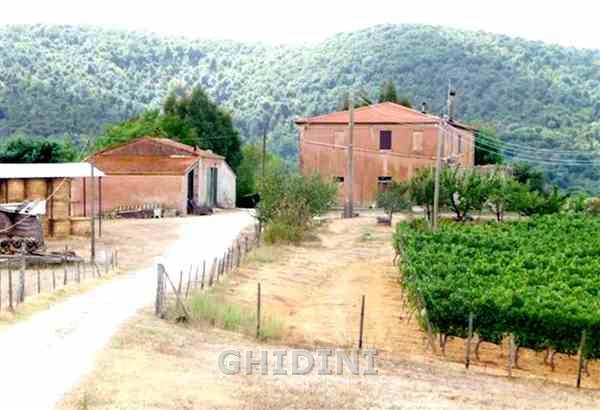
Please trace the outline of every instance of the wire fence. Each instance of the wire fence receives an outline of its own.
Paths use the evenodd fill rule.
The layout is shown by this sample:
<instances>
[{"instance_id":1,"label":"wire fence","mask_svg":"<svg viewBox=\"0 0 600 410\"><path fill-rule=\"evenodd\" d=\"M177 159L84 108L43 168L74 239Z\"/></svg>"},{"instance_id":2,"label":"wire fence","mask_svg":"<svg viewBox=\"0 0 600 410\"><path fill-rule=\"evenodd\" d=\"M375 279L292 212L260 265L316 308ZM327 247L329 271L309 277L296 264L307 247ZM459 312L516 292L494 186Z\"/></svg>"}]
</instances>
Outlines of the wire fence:
<instances>
[{"instance_id":1,"label":"wire fence","mask_svg":"<svg viewBox=\"0 0 600 410\"><path fill-rule=\"evenodd\" d=\"M185 302L194 292L207 290L213 287L222 280L224 276L238 269L246 256L254 249L258 247L260 242L258 226L255 225L253 233L241 233L220 257L215 257L210 260L203 259L178 272L168 272L164 264L157 264L157 280L155 304L155 314L162 318L166 318L167 302L169 294L175 297L176 311L181 313L183 320L189 320L190 316Z\"/></svg>"},{"instance_id":2,"label":"wire fence","mask_svg":"<svg viewBox=\"0 0 600 410\"><path fill-rule=\"evenodd\" d=\"M90 279L102 277L118 271L118 250L110 250L105 252L104 258L98 259L94 262L86 261L81 259L64 256L55 258L56 261L49 262L39 258L24 255L13 257L0 261L0 311L7 311L14 312L17 307L25 302L30 298L45 293L52 293L65 288L74 284L80 284Z\"/></svg>"}]
</instances>

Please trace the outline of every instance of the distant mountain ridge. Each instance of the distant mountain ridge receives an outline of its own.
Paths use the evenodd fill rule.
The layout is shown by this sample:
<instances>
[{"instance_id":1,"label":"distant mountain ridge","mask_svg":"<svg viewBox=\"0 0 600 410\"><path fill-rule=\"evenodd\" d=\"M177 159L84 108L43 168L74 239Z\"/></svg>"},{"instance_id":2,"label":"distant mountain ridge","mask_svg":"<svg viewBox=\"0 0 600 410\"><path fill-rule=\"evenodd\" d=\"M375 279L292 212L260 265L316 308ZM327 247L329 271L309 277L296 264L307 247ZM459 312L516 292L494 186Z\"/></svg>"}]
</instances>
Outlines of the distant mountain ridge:
<instances>
[{"instance_id":1,"label":"distant mountain ridge","mask_svg":"<svg viewBox=\"0 0 600 410\"><path fill-rule=\"evenodd\" d=\"M448 81L452 81L458 92L458 116L465 122L494 125L503 140L547 148L600 150L600 50L574 49L492 34L418 25L384 25L350 33L338 34L319 44L307 46L273 46L230 41L198 40L93 28L35 25L0 28L0 137L20 132L40 136L98 134L108 124L123 120L148 108L158 107L169 90L189 88L200 83L213 98L233 111L236 123L245 139L251 140L269 128L271 136L270 147L288 157L296 156L296 134L292 121L294 117L323 113L336 109L344 94L351 88L364 90L375 98L383 80L395 80L400 94L410 97L416 106L425 101L434 113L443 112ZM594 170L565 170L552 177L563 185L588 187L600 175Z\"/></svg>"}]
</instances>

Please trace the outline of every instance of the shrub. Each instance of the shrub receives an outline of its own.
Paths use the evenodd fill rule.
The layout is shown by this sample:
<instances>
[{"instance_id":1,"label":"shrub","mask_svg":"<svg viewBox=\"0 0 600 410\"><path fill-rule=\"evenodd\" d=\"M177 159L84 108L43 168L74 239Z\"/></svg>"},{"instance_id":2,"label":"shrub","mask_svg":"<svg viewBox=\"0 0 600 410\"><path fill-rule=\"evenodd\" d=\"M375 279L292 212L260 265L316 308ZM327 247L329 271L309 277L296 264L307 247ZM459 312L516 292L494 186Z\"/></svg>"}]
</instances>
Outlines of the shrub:
<instances>
[{"instance_id":1,"label":"shrub","mask_svg":"<svg viewBox=\"0 0 600 410\"><path fill-rule=\"evenodd\" d=\"M409 187L409 183L395 183L395 181L387 191L377 193L377 206L384 209L384 211L388 214L391 222L393 214L409 207L410 203L407 194Z\"/></svg>"},{"instance_id":2,"label":"shrub","mask_svg":"<svg viewBox=\"0 0 600 410\"><path fill-rule=\"evenodd\" d=\"M266 240L271 243L279 241L299 242L303 236L312 226L314 216L321 215L330 209L334 204L337 188L331 183L326 183L318 175L304 176L282 170L277 170L266 176L265 186L261 194L261 200L258 206L258 217L265 225Z\"/></svg>"}]
</instances>

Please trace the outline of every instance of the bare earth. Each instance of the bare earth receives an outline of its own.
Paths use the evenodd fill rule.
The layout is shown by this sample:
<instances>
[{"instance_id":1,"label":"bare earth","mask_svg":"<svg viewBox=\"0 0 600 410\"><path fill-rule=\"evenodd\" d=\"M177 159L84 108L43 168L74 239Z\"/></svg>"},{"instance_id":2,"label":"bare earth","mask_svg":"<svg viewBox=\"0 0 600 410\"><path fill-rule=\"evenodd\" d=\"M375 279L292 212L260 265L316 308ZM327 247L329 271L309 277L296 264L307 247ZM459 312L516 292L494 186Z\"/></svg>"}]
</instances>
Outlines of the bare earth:
<instances>
[{"instance_id":1,"label":"bare earth","mask_svg":"<svg viewBox=\"0 0 600 410\"><path fill-rule=\"evenodd\" d=\"M82 376L93 369L96 354L103 349L120 326L140 309L151 304L155 293L156 278L154 264L159 260L151 256L159 256L169 271L177 271L222 254L243 229L255 221L247 212L230 212L207 217L186 218L178 223L177 229L168 232L175 233L170 243L163 241L160 248L154 245L151 238L161 235L160 223L145 221L155 226L155 235L150 235L148 230L128 231L126 246L132 256L129 262L132 266L148 266L148 269L134 271L86 293L74 296L27 320L5 328L0 333L0 351L4 352L0 371L0 402L3 409L52 409L63 395L79 383Z\"/></svg>"},{"instance_id":2,"label":"bare earth","mask_svg":"<svg viewBox=\"0 0 600 410\"><path fill-rule=\"evenodd\" d=\"M283 344L311 349L319 346L350 347L357 345L361 295L366 295L365 346L381 350L377 360L378 376L265 376L224 376L217 368L217 357L225 349L281 349L281 346L259 345L239 335L197 325L185 327L154 319L149 311L142 312L121 331L99 358L94 372L62 401L60 409L82 408L84 404L93 409L353 409L374 408L397 409L594 409L600 406L599 378L600 368L596 362L590 365L591 377L585 377L580 392L573 388L575 377L575 358L559 357L555 373L543 365L543 355L525 351L521 353L520 367L513 378L506 377L506 351L494 345L482 345L480 362L475 362L468 372L463 368L464 341L449 340L445 357L433 355L411 312L404 306L396 268L390 264L394 255L390 242L391 228L375 226L373 215L350 221L335 219L319 230L318 239L296 247L261 248L240 271L233 275L221 292L227 301L255 306L257 280L262 284L264 314L281 320L287 329Z\"/></svg>"}]
</instances>

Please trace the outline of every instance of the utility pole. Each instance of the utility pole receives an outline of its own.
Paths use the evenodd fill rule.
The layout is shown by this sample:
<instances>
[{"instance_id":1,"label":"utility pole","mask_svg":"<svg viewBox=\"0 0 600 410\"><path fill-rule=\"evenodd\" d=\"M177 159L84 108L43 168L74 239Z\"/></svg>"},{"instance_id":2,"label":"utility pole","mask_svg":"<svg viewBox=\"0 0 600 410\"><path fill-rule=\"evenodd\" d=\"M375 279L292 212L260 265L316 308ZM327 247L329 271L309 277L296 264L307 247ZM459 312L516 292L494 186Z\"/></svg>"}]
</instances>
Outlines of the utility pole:
<instances>
[{"instance_id":1,"label":"utility pole","mask_svg":"<svg viewBox=\"0 0 600 410\"><path fill-rule=\"evenodd\" d=\"M354 120L354 102L353 93L351 92L349 96L349 116L348 135L347 158L346 181L345 180L346 190L346 199L344 209L344 218L351 218L354 216L353 203L353 142Z\"/></svg>"},{"instance_id":2,"label":"utility pole","mask_svg":"<svg viewBox=\"0 0 600 410\"><path fill-rule=\"evenodd\" d=\"M264 189L265 179L266 174L265 170L266 156L266 140L267 134L266 127L263 133L262 144L262 181L261 183L262 187L260 188Z\"/></svg>"},{"instance_id":3,"label":"utility pole","mask_svg":"<svg viewBox=\"0 0 600 410\"><path fill-rule=\"evenodd\" d=\"M436 166L435 172L434 191L434 195L433 216L432 227L433 231L437 230L439 207L440 178L442 162L441 158L442 154L442 134L441 130L443 121L442 119L437 126L437 143Z\"/></svg>"},{"instance_id":4,"label":"utility pole","mask_svg":"<svg viewBox=\"0 0 600 410\"><path fill-rule=\"evenodd\" d=\"M96 229L95 225L96 205L96 195L95 174L95 170L93 162L90 163L91 169L91 222L91 240L90 259L93 264L95 262L96 254Z\"/></svg>"}]
</instances>

